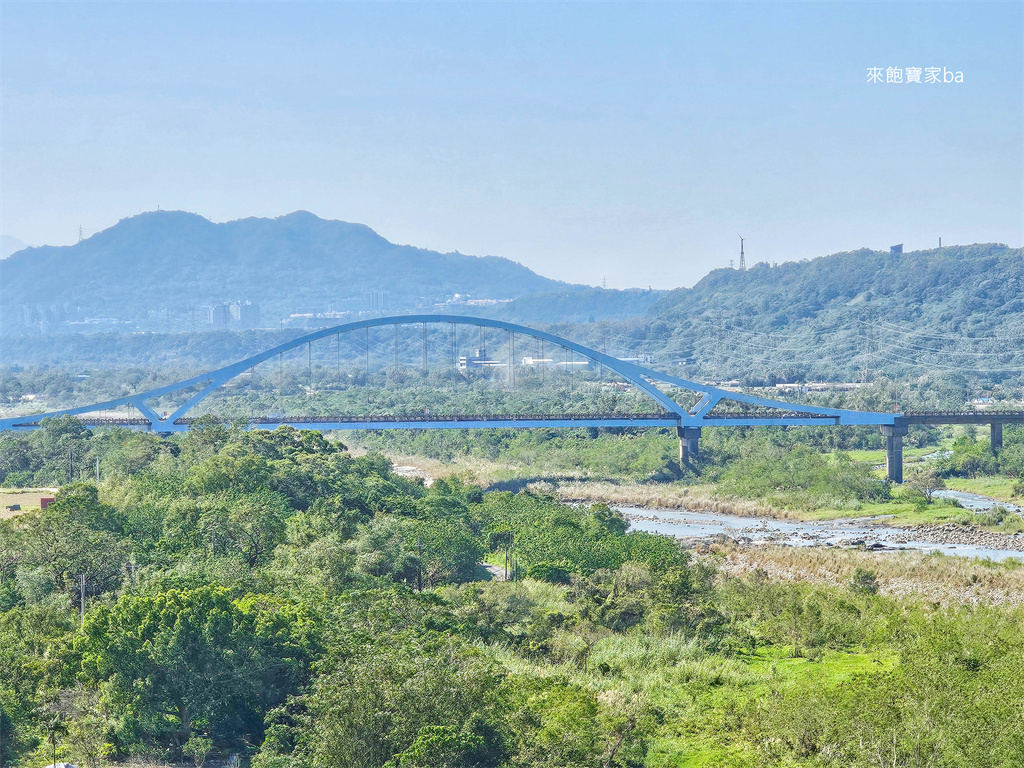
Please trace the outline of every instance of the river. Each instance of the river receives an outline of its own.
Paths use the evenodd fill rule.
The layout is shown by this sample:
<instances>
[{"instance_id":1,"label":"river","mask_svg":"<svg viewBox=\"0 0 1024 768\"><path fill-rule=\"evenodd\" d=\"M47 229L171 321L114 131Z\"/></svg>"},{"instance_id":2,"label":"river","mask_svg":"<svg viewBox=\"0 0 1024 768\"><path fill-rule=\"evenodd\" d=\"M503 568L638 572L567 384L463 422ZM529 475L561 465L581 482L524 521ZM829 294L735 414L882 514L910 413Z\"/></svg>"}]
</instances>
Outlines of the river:
<instances>
[{"instance_id":1,"label":"river","mask_svg":"<svg viewBox=\"0 0 1024 768\"><path fill-rule=\"evenodd\" d=\"M935 497L952 499L957 501L964 508L976 512L986 512L996 507L1000 507L1011 512L1024 513L1024 507L1010 503L1000 501L993 498L970 492L944 489L932 492Z\"/></svg>"},{"instance_id":2,"label":"river","mask_svg":"<svg viewBox=\"0 0 1024 768\"><path fill-rule=\"evenodd\" d=\"M616 507L630 520L631 529L669 535L686 541L707 540L723 535L745 544L756 545L771 543L793 546L861 547L883 551L917 550L966 557L977 557L1001 560L1012 558L1024 559L1024 537L972 532L966 528L961 534L955 525L940 526L928 531L891 527L884 524L884 517L845 519L807 522L758 517L746 517L683 510ZM985 545L969 539L973 537L985 539ZM1001 548L997 542L1005 542L1002 547L1020 547L1020 549Z\"/></svg>"}]
</instances>

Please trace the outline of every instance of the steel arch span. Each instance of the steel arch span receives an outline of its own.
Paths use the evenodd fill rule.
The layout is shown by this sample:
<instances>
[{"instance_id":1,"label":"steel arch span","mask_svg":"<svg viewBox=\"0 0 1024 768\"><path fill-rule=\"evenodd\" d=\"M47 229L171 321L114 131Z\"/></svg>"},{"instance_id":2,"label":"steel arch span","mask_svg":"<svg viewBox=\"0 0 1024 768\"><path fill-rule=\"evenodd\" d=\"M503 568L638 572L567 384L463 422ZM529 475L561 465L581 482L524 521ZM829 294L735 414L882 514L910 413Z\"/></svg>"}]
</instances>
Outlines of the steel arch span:
<instances>
[{"instance_id":1,"label":"steel arch span","mask_svg":"<svg viewBox=\"0 0 1024 768\"><path fill-rule=\"evenodd\" d=\"M710 426L893 425L896 415L803 405L747 395L683 379L613 357L551 333L499 320L459 315L421 314L366 319L323 329L299 337L232 364L184 380L112 400L33 415L0 419L0 431L37 429L42 419L66 415L80 416L121 406L133 406L144 416L136 426L163 434L188 430L187 413L218 388L258 364L299 346L342 333L378 327L418 324L455 324L502 330L555 344L607 367L654 400L664 412L663 416L590 417L566 415L511 417L394 417L252 419L250 428L274 428L284 423L308 429L415 429L450 428L614 426L674 426L682 430ZM164 419L148 403L151 399L196 387L202 387ZM698 393L700 400L689 409L670 398L655 382ZM767 413L730 413L715 416L711 410L724 401L761 409ZM86 425L102 425L104 418L82 418Z\"/></svg>"}]
</instances>

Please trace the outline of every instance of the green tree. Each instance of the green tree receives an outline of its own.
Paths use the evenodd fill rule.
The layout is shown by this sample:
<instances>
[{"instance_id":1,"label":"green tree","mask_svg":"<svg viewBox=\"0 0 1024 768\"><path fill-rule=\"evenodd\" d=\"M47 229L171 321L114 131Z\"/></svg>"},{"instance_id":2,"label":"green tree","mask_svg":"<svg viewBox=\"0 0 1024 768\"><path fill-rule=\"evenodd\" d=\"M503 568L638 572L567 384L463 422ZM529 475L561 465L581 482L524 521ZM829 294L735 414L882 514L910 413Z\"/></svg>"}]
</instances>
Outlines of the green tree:
<instances>
[{"instance_id":1,"label":"green tree","mask_svg":"<svg viewBox=\"0 0 1024 768\"><path fill-rule=\"evenodd\" d=\"M946 485L944 480L934 466L917 467L908 472L905 482L909 487L923 495L927 503L931 503L936 490L944 489Z\"/></svg>"},{"instance_id":2,"label":"green tree","mask_svg":"<svg viewBox=\"0 0 1024 768\"><path fill-rule=\"evenodd\" d=\"M504 741L499 714L502 674L491 662L456 639L394 631L385 638L368 638L335 646L324 661L310 695L304 698L305 712L300 729L297 761L314 767L357 768L440 765L464 767L500 764Z\"/></svg>"},{"instance_id":3,"label":"green tree","mask_svg":"<svg viewBox=\"0 0 1024 768\"><path fill-rule=\"evenodd\" d=\"M114 730L119 746L130 751L135 744L151 741L179 754L194 732L194 723L202 723L204 732L220 746L261 740L264 712L296 689L308 663L306 646L294 635L305 623L294 610L261 607L260 601L233 602L227 589L209 586L191 590L172 590L154 595L123 596L111 606L101 605L87 617L83 635L73 643L73 659L78 660L82 681L101 690L103 702L116 722Z\"/></svg>"}]
</instances>

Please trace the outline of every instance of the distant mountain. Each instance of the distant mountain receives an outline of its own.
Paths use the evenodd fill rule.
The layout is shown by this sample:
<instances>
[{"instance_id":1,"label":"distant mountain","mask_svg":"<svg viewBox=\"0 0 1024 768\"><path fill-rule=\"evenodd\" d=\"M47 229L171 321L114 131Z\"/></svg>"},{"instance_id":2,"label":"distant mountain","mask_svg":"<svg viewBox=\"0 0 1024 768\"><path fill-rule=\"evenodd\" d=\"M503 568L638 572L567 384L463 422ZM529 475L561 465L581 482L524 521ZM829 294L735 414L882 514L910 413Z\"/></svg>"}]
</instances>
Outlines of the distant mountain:
<instances>
[{"instance_id":1,"label":"distant mountain","mask_svg":"<svg viewBox=\"0 0 1024 768\"><path fill-rule=\"evenodd\" d=\"M699 380L737 380L751 384L813 379L854 380L944 372L954 376L971 371L986 379L1024 381L1024 249L998 244L978 244L896 254L865 249L775 266L759 263L747 270L718 269L691 288L671 291L610 291L549 280L508 259L448 254L392 244L363 225L323 220L302 211L275 219L250 218L218 225L188 212L155 212L130 218L74 246L24 249L3 262L0 301L4 335L24 337L5 341L4 360L15 363L132 359L136 363L192 359L197 345L212 345L198 357L225 362L235 358L238 343L253 352L310 326L323 327L355 318L341 313L374 310L392 314L417 310L484 315L548 329L622 358L652 353L657 365ZM175 331L243 330L247 324L276 330L233 337L222 333L215 342ZM170 332L167 336L136 337L107 335L82 339L81 331L138 331ZM245 301L259 306L259 322L245 316ZM242 302L232 320L224 302ZM282 325L280 319L293 314L307 314ZM41 330L64 337L33 337Z\"/></svg>"},{"instance_id":2,"label":"distant mountain","mask_svg":"<svg viewBox=\"0 0 1024 768\"><path fill-rule=\"evenodd\" d=\"M847 380L886 375L916 376L929 372L975 372L992 379L1024 379L1024 249L998 244L978 244L896 254L866 249L773 266L761 262L744 272L732 269L714 270L692 288L664 293L644 316L601 327L600 333L624 353L653 352L663 364L693 359L696 365L681 369L703 379L738 379L749 383L818 378ZM581 326L580 332L595 338L598 331Z\"/></svg>"},{"instance_id":3,"label":"distant mountain","mask_svg":"<svg viewBox=\"0 0 1024 768\"><path fill-rule=\"evenodd\" d=\"M0 259L5 259L12 254L27 247L24 243L17 239L8 235L0 235Z\"/></svg>"},{"instance_id":4,"label":"distant mountain","mask_svg":"<svg viewBox=\"0 0 1024 768\"><path fill-rule=\"evenodd\" d=\"M397 313L434 305L461 294L475 300L507 300L539 292L574 292L585 288L546 278L509 259L437 252L389 242L365 225L325 220L301 211L274 219L250 218L218 224L192 213L163 211L133 216L73 246L29 248L4 261L1 300L5 332L36 329L69 330L88 319L103 318L103 329L187 330L226 318L225 301L258 304L259 316L237 317L243 310L233 310L241 325L278 327L281 319L295 313L309 314L377 309Z\"/></svg>"}]
</instances>

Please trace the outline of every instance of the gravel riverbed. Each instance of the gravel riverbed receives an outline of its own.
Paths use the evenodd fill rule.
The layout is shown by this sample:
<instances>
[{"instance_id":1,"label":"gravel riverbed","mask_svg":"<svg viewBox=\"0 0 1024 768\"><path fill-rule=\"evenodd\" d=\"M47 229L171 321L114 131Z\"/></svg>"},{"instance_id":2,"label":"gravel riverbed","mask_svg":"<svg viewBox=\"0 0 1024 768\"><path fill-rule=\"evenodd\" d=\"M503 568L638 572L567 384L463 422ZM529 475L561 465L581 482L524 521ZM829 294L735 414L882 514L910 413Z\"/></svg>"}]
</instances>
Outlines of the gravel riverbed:
<instances>
[{"instance_id":1,"label":"gravel riverbed","mask_svg":"<svg viewBox=\"0 0 1024 768\"><path fill-rule=\"evenodd\" d=\"M857 548L873 551L902 550L936 551L968 557L988 557L994 559L1006 559L1024 552L1024 534L1000 534L976 526L951 523L925 525L913 527L893 527L876 518L844 519L825 521L798 521L740 517L700 512L619 508L634 529L665 534L675 538L685 545L699 548L710 544L731 542L746 546L780 545L804 547Z\"/></svg>"}]
</instances>

